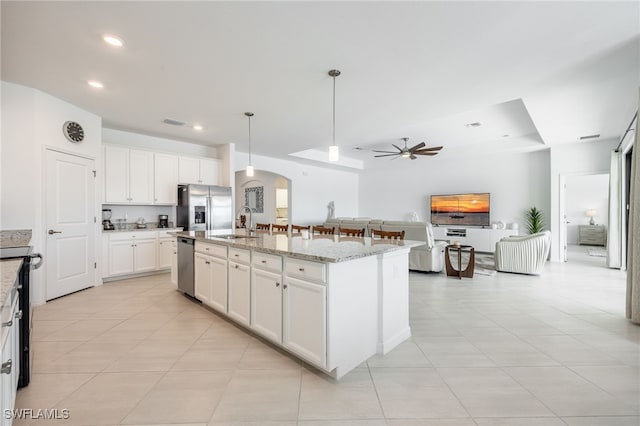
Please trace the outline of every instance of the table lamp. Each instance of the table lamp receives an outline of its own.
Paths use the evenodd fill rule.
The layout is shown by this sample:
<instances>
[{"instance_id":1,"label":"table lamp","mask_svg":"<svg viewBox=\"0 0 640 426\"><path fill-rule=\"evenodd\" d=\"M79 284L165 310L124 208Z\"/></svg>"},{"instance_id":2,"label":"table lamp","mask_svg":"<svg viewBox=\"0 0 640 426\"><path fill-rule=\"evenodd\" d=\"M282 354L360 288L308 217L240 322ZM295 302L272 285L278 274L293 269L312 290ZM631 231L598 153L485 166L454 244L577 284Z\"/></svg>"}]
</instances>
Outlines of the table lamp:
<instances>
[{"instance_id":1,"label":"table lamp","mask_svg":"<svg viewBox=\"0 0 640 426\"><path fill-rule=\"evenodd\" d=\"M586 216L590 218L589 224L591 225L595 225L594 216L596 216L597 212L595 209L588 209L586 212Z\"/></svg>"}]
</instances>

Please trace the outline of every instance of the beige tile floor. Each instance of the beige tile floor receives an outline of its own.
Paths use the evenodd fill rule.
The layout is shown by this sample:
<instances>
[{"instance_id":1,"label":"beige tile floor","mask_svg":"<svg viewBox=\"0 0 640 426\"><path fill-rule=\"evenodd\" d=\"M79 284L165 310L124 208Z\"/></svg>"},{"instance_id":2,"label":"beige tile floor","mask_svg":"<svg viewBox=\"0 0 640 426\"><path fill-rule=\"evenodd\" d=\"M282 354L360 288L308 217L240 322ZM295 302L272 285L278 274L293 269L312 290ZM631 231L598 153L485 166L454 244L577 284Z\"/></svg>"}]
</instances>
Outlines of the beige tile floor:
<instances>
[{"instance_id":1,"label":"beige tile floor","mask_svg":"<svg viewBox=\"0 0 640 426\"><path fill-rule=\"evenodd\" d=\"M69 420L19 420L15 424L115 425L184 424L196 425L347 426L535 426L640 426L640 328L624 320L625 273L604 268L604 259L585 256L585 249L576 247L567 264L549 264L541 277L499 274L459 281L440 274L410 273L412 338L384 357L374 357L337 382L267 344L175 292L167 274L115 282L55 300L34 310L34 359L32 384L18 393L17 407L69 409Z\"/></svg>"}]
</instances>

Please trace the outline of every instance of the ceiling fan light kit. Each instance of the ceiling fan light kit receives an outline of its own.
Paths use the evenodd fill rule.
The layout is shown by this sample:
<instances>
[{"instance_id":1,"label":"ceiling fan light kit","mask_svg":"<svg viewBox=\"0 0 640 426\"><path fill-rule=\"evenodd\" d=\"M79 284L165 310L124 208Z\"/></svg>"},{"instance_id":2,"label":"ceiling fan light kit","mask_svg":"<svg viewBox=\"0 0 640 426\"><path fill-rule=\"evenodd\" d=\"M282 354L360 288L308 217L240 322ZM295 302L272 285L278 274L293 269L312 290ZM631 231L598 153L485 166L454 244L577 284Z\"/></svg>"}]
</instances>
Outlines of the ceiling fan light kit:
<instances>
[{"instance_id":1,"label":"ceiling fan light kit","mask_svg":"<svg viewBox=\"0 0 640 426\"><path fill-rule=\"evenodd\" d=\"M404 141L404 147L402 148L394 144L391 145L398 151L389 151L373 150L373 152L382 153L379 155L375 155L376 158L381 157L390 157L392 156L396 158L399 156L403 158L410 158L411 160L415 160L417 155L433 156L438 154L438 153L443 147L441 146L437 147L425 148L426 144L422 142L410 148L407 147L407 141L410 139L406 137L399 140Z\"/></svg>"}]
</instances>

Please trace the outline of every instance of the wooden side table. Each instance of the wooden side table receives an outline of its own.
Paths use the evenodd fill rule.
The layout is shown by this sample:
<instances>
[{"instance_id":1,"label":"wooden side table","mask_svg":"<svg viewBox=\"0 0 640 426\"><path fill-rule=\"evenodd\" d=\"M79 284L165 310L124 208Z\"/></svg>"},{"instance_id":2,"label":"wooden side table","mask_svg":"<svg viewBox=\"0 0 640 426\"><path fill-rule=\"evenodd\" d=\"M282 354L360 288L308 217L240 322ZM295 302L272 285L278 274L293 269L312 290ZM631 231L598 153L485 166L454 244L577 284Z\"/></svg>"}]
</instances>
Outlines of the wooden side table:
<instances>
[{"instance_id":1,"label":"wooden side table","mask_svg":"<svg viewBox=\"0 0 640 426\"><path fill-rule=\"evenodd\" d=\"M445 263L447 276L453 276L462 279L461 277L472 278L474 273L475 257L475 252L474 247L467 245L447 245L445 248ZM457 251L458 255L458 267L456 271L451 263L450 254L450 250ZM463 271L462 269L462 252L469 252L469 263Z\"/></svg>"}]
</instances>

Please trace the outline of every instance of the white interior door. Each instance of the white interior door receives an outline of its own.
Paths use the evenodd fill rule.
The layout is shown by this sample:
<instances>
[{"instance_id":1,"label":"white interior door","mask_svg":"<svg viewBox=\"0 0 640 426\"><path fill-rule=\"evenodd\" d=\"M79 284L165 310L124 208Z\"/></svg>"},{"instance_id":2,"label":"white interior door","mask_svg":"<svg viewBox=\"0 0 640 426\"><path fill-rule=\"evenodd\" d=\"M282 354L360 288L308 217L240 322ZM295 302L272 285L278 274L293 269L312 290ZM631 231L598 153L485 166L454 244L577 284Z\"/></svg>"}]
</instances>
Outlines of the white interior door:
<instances>
[{"instance_id":1,"label":"white interior door","mask_svg":"<svg viewBox=\"0 0 640 426\"><path fill-rule=\"evenodd\" d=\"M93 160L54 151L47 149L46 154L46 250L47 268L46 297L47 301L94 285L95 279L94 266L95 254L94 192L95 188L94 164Z\"/></svg>"}]
</instances>

